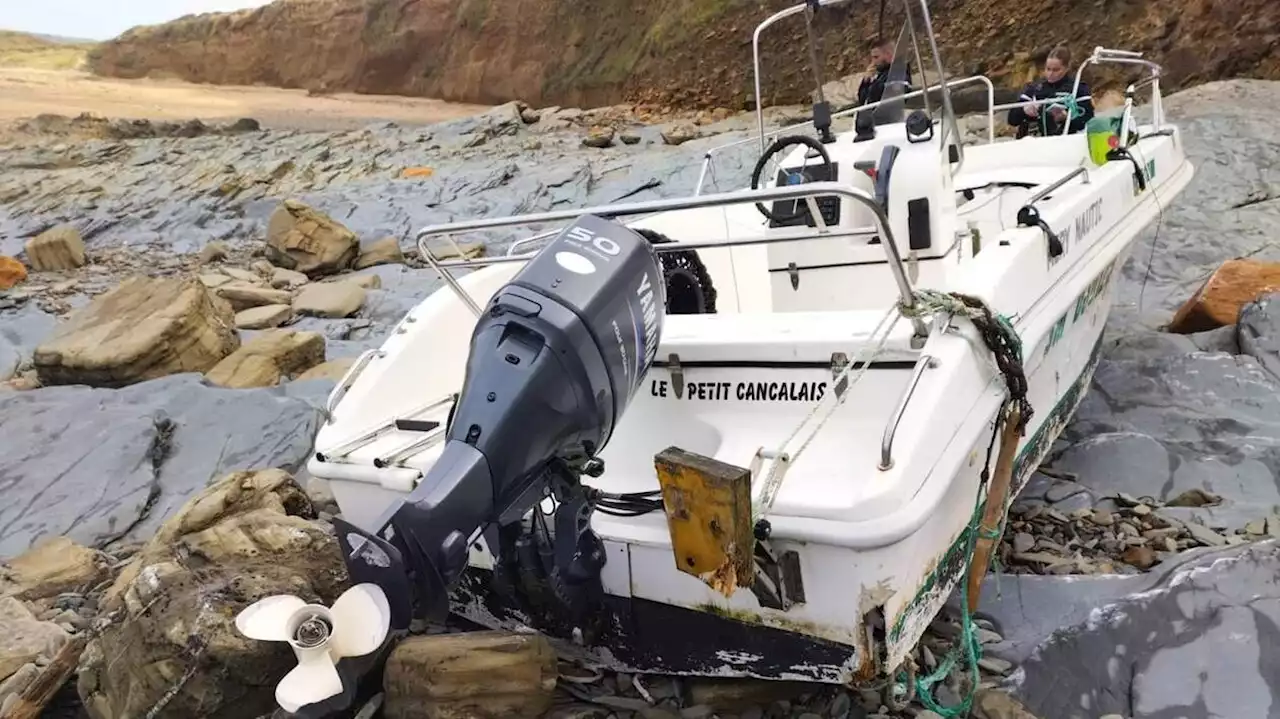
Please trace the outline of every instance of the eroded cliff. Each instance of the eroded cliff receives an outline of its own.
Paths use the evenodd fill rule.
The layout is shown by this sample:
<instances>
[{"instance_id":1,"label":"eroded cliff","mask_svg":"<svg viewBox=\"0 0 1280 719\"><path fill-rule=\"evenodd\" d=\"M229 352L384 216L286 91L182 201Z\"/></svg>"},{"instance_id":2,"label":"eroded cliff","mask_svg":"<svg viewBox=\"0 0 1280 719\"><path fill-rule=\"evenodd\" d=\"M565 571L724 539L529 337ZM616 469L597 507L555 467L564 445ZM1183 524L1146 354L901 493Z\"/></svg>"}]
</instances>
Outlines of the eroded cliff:
<instances>
[{"instance_id":1,"label":"eroded cliff","mask_svg":"<svg viewBox=\"0 0 1280 719\"><path fill-rule=\"evenodd\" d=\"M220 84L264 84L316 90L429 96L458 101L492 103L518 99L537 105L587 106L640 101L687 107L744 107L752 97L751 34L756 24L793 0L307 0L279 0L257 10L187 17L161 26L138 28L98 47L88 59L95 73L124 77L167 76ZM930 4L949 73L984 74L1011 90L1030 78L1050 46L1066 41L1080 58L1096 45L1139 50L1166 66L1166 90L1226 77L1280 78L1280 4L1272 0L1098 0L1086 4L1065 0L938 0ZM772 27L761 40L766 103L808 102L812 82L802 20L795 16ZM861 70L867 64L863 43L877 27L879 2L861 2L828 11L821 34L828 80ZM1095 85L1114 86L1127 76L1118 68L1088 73ZM889 3L886 27L900 27L898 3Z\"/></svg>"}]
</instances>

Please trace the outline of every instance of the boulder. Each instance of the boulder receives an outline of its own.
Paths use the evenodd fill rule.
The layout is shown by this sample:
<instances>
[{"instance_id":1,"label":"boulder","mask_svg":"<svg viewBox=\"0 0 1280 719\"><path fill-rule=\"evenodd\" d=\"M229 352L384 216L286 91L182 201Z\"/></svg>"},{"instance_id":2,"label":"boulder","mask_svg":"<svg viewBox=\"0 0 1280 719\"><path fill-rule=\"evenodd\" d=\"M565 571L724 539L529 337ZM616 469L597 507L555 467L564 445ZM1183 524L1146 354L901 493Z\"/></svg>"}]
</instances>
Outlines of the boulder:
<instances>
[{"instance_id":1,"label":"boulder","mask_svg":"<svg viewBox=\"0 0 1280 719\"><path fill-rule=\"evenodd\" d=\"M21 262L14 258L6 256L0 256L0 290L8 290L27 279L27 269Z\"/></svg>"},{"instance_id":2,"label":"boulder","mask_svg":"<svg viewBox=\"0 0 1280 719\"><path fill-rule=\"evenodd\" d=\"M216 295L226 300L234 312L238 313L249 308L269 305L290 304L292 297L291 293L285 290L273 289L251 284L246 282L233 280L232 282L218 286L215 290Z\"/></svg>"},{"instance_id":3,"label":"boulder","mask_svg":"<svg viewBox=\"0 0 1280 719\"><path fill-rule=\"evenodd\" d=\"M68 638L68 634L54 623L38 621L23 602L13 597L0 597L0 681L7 679L29 663L35 662L42 657L47 660L52 658Z\"/></svg>"},{"instance_id":4,"label":"boulder","mask_svg":"<svg viewBox=\"0 0 1280 719\"><path fill-rule=\"evenodd\" d=\"M328 526L315 521L316 510L305 492L287 472L273 469L227 475L186 503L133 558L102 598L102 610L121 613L118 620L89 642L80 665L78 692L89 715L95 719L131 717L229 719L267 715L275 711L274 687L297 664L287 644L246 639L234 628L235 615L251 603L271 594L291 594L330 606L348 582L340 552ZM149 714L166 697L161 711Z\"/></svg>"},{"instance_id":5,"label":"boulder","mask_svg":"<svg viewBox=\"0 0 1280 719\"><path fill-rule=\"evenodd\" d=\"M237 267L222 267L221 272L238 281L252 285L256 285L264 279L253 271Z\"/></svg>"},{"instance_id":6,"label":"boulder","mask_svg":"<svg viewBox=\"0 0 1280 719\"><path fill-rule=\"evenodd\" d=\"M358 238L351 231L325 214L295 200L286 200L269 218L267 231L267 257L274 265L298 271L312 278L335 273L350 267L359 252Z\"/></svg>"},{"instance_id":7,"label":"boulder","mask_svg":"<svg viewBox=\"0 0 1280 719\"><path fill-rule=\"evenodd\" d=\"M1280 290L1280 263L1269 262L1247 259L1232 259L1223 263L1193 295L1179 309L1167 327L1168 331L1182 334L1195 333L1235 324L1243 306L1253 301L1263 294Z\"/></svg>"},{"instance_id":8,"label":"boulder","mask_svg":"<svg viewBox=\"0 0 1280 719\"><path fill-rule=\"evenodd\" d=\"M293 309L300 315L328 318L343 318L352 316L360 310L366 298L366 290L353 281L311 284L303 288L293 300Z\"/></svg>"},{"instance_id":9,"label":"boulder","mask_svg":"<svg viewBox=\"0 0 1280 719\"><path fill-rule=\"evenodd\" d=\"M540 634L516 634L498 631L479 631L462 633L415 636L404 639L394 648L387 661L384 676L386 719L497 719L501 717L539 717L551 707L558 676L557 657L548 640Z\"/></svg>"},{"instance_id":10,"label":"boulder","mask_svg":"<svg viewBox=\"0 0 1280 719\"><path fill-rule=\"evenodd\" d=\"M86 263L84 242L78 230L72 225L61 225L43 232L27 242L25 249L28 262L33 270L44 271L71 270L82 266Z\"/></svg>"},{"instance_id":11,"label":"boulder","mask_svg":"<svg viewBox=\"0 0 1280 719\"><path fill-rule=\"evenodd\" d=\"M296 376L295 381L302 381L314 379L329 379L338 383L354 364L355 358L349 357L326 361Z\"/></svg>"},{"instance_id":12,"label":"boulder","mask_svg":"<svg viewBox=\"0 0 1280 719\"><path fill-rule=\"evenodd\" d=\"M274 304L248 308L235 314L235 324L238 329L266 329L279 327L292 317L292 307L288 304Z\"/></svg>"},{"instance_id":13,"label":"boulder","mask_svg":"<svg viewBox=\"0 0 1280 719\"><path fill-rule=\"evenodd\" d=\"M403 264L405 259L397 238L389 235L368 245L355 260L353 269L359 270L378 265L387 264Z\"/></svg>"},{"instance_id":14,"label":"boulder","mask_svg":"<svg viewBox=\"0 0 1280 719\"><path fill-rule=\"evenodd\" d=\"M46 599L67 592L88 590L106 576L108 561L104 554L80 545L67 537L58 536L42 540L26 552L0 567L0 594L11 595L24 600Z\"/></svg>"},{"instance_id":15,"label":"boulder","mask_svg":"<svg viewBox=\"0 0 1280 719\"><path fill-rule=\"evenodd\" d=\"M276 329L268 329L247 342L208 371L206 375L210 382L225 387L238 389L273 386L285 378L292 378L324 361L325 351L325 339L320 333Z\"/></svg>"},{"instance_id":16,"label":"boulder","mask_svg":"<svg viewBox=\"0 0 1280 719\"><path fill-rule=\"evenodd\" d=\"M239 346L231 308L195 279L159 279L138 276L129 279L73 314L49 339L36 348L32 359L42 385L86 384L91 386L118 387L175 373L207 371Z\"/></svg>"}]
</instances>

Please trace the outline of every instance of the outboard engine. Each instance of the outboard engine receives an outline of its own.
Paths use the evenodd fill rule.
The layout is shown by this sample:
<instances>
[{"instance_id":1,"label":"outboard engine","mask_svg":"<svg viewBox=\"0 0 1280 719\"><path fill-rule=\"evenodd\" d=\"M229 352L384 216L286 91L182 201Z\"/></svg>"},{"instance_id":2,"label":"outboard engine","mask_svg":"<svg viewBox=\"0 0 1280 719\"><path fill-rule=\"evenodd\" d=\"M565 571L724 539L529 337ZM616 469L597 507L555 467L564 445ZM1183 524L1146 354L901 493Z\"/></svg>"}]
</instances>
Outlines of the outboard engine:
<instances>
[{"instance_id":1,"label":"outboard engine","mask_svg":"<svg viewBox=\"0 0 1280 719\"><path fill-rule=\"evenodd\" d=\"M467 567L470 547L481 536L500 559L531 552L527 544L513 549L512 534L532 508L550 495L557 499L554 548L538 547L564 600L598 591L604 548L589 526L591 505L579 480L582 474L597 476L604 470L596 455L604 448L656 354L664 320L665 292L662 266L651 242L633 229L587 214L565 229L493 296L474 329L464 383L450 420L444 452L411 494L387 510L373 535L337 518L334 523L353 584L374 583L385 592L390 616L389 638L407 629L416 603L424 616L438 618L448 613L448 591Z\"/></svg>"}]
</instances>

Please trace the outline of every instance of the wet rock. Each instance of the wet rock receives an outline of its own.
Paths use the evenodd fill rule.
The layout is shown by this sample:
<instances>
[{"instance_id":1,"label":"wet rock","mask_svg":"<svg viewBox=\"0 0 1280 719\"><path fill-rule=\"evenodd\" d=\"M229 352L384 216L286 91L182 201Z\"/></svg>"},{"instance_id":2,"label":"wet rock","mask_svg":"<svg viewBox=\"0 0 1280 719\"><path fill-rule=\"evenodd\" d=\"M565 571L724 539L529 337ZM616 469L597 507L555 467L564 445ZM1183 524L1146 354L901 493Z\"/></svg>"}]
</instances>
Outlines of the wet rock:
<instances>
[{"instance_id":1,"label":"wet rock","mask_svg":"<svg viewBox=\"0 0 1280 719\"><path fill-rule=\"evenodd\" d=\"M35 663L42 658L46 661L54 656L68 638L67 633L55 624L39 621L21 601L13 597L0 597L0 681L6 680L29 663Z\"/></svg>"},{"instance_id":2,"label":"wet rock","mask_svg":"<svg viewBox=\"0 0 1280 719\"><path fill-rule=\"evenodd\" d=\"M290 304L277 304L250 308L236 313L234 322L237 329L265 329L278 327L286 322L292 317L293 310Z\"/></svg>"},{"instance_id":3,"label":"wet rock","mask_svg":"<svg viewBox=\"0 0 1280 719\"><path fill-rule=\"evenodd\" d=\"M46 271L69 270L84 266L86 260L84 243L79 231L72 225L61 225L41 233L26 243L26 259L34 271Z\"/></svg>"},{"instance_id":4,"label":"wet rock","mask_svg":"<svg viewBox=\"0 0 1280 719\"><path fill-rule=\"evenodd\" d=\"M69 592L91 588L105 577L108 561L102 553L86 548L66 537L51 537L39 542L27 551L0 567L0 595L11 595L24 600L45 599Z\"/></svg>"},{"instance_id":5,"label":"wet rock","mask_svg":"<svg viewBox=\"0 0 1280 719\"><path fill-rule=\"evenodd\" d=\"M1280 304L1276 304L1280 298L1280 294L1268 293L1247 304L1241 309L1236 330L1240 351L1254 357L1273 375L1280 379Z\"/></svg>"},{"instance_id":6,"label":"wet rock","mask_svg":"<svg viewBox=\"0 0 1280 719\"><path fill-rule=\"evenodd\" d=\"M326 214L295 200L287 200L271 215L267 228L267 256L274 265L298 271L312 278L337 272L349 268L359 252L359 244L356 235Z\"/></svg>"},{"instance_id":7,"label":"wet rock","mask_svg":"<svg viewBox=\"0 0 1280 719\"><path fill-rule=\"evenodd\" d=\"M399 240L395 237L385 237L367 246L356 259L353 266L353 270L360 270L377 265L390 264L402 264L406 261L399 244Z\"/></svg>"},{"instance_id":8,"label":"wet rock","mask_svg":"<svg viewBox=\"0 0 1280 719\"><path fill-rule=\"evenodd\" d=\"M200 374L186 373L135 384L119 390L76 387L55 387L0 394L0 553L0 558L19 555L43 537L64 535L88 547L101 548L113 542L147 540L167 517L213 478L234 470L265 466L297 471L309 457L326 387L321 382L316 397L291 396L288 387L230 392L207 384Z\"/></svg>"},{"instance_id":9,"label":"wet rock","mask_svg":"<svg viewBox=\"0 0 1280 719\"><path fill-rule=\"evenodd\" d=\"M618 139L623 143L627 145L634 145L640 143L643 138L638 134L630 132L624 132L619 134Z\"/></svg>"},{"instance_id":10,"label":"wet rock","mask_svg":"<svg viewBox=\"0 0 1280 719\"><path fill-rule=\"evenodd\" d=\"M300 315L328 318L345 318L356 314L364 304L366 297L366 290L355 281L343 281L341 282L309 284L303 288L293 300L293 309Z\"/></svg>"},{"instance_id":11,"label":"wet rock","mask_svg":"<svg viewBox=\"0 0 1280 719\"><path fill-rule=\"evenodd\" d=\"M483 631L410 637L397 644L388 658L384 675L385 714L388 719L442 719L493 718L512 716L538 716L550 709L557 680L557 655L543 635Z\"/></svg>"},{"instance_id":12,"label":"wet rock","mask_svg":"<svg viewBox=\"0 0 1280 719\"><path fill-rule=\"evenodd\" d=\"M0 256L0 291L11 289L28 278L27 268L21 262L14 258L6 256Z\"/></svg>"},{"instance_id":13,"label":"wet rock","mask_svg":"<svg viewBox=\"0 0 1280 719\"><path fill-rule=\"evenodd\" d=\"M246 343L207 372L206 376L210 382L225 387L239 389L274 386L284 379L293 377L323 362L325 354L325 341L323 336L317 333L277 329L270 329L262 332Z\"/></svg>"},{"instance_id":14,"label":"wet rock","mask_svg":"<svg viewBox=\"0 0 1280 719\"><path fill-rule=\"evenodd\" d=\"M76 384L103 387L118 387L175 373L207 370L239 347L232 310L195 279L157 279L134 276L73 314L49 339L36 348L32 359L41 382L46 386Z\"/></svg>"},{"instance_id":15,"label":"wet rock","mask_svg":"<svg viewBox=\"0 0 1280 719\"><path fill-rule=\"evenodd\" d=\"M1280 290L1280 263L1266 262L1250 259L1234 259L1224 262L1177 312L1168 327L1169 331L1180 333L1200 332L1227 325L1235 324L1242 308L1264 294Z\"/></svg>"},{"instance_id":16,"label":"wet rock","mask_svg":"<svg viewBox=\"0 0 1280 719\"><path fill-rule=\"evenodd\" d=\"M238 611L267 595L286 593L330 605L345 588L346 576L338 545L327 528L316 522L310 499L289 474L280 470L235 473L221 478L182 507L132 559L103 597L103 609L124 615L87 646L79 671L78 692L93 717L142 716L169 694L162 717L203 717L229 719L267 715L275 710L274 686L297 663L285 644L245 639L233 625Z\"/></svg>"}]
</instances>

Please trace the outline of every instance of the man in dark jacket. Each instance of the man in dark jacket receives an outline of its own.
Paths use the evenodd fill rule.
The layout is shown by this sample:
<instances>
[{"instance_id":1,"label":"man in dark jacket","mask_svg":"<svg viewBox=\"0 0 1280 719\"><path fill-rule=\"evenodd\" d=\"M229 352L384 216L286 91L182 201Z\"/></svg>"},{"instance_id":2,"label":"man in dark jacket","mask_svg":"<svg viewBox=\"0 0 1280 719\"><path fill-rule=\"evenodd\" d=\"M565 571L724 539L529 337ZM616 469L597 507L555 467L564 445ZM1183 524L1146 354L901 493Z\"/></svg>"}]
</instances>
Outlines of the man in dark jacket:
<instances>
[{"instance_id":1,"label":"man in dark jacket","mask_svg":"<svg viewBox=\"0 0 1280 719\"><path fill-rule=\"evenodd\" d=\"M1089 96L1090 92L1088 85L1082 81L1075 95L1076 100L1071 103L1074 78L1068 71L1070 60L1070 52L1065 46L1057 46L1050 52L1045 62L1044 77L1027 85L1019 98L1027 103L1011 109L1008 115L1009 124L1018 128L1016 137L1021 138L1031 133L1045 136L1060 135L1070 109L1068 133L1081 132L1095 113ZM1065 95L1061 103L1035 105L1031 101L1052 98Z\"/></svg>"},{"instance_id":2,"label":"man in dark jacket","mask_svg":"<svg viewBox=\"0 0 1280 719\"><path fill-rule=\"evenodd\" d=\"M883 97L885 88L894 59L894 43L886 39L875 39L869 43L868 47L871 57L871 63L857 90L857 105L861 106L880 101ZM906 83L910 83L910 70L904 67Z\"/></svg>"}]
</instances>

